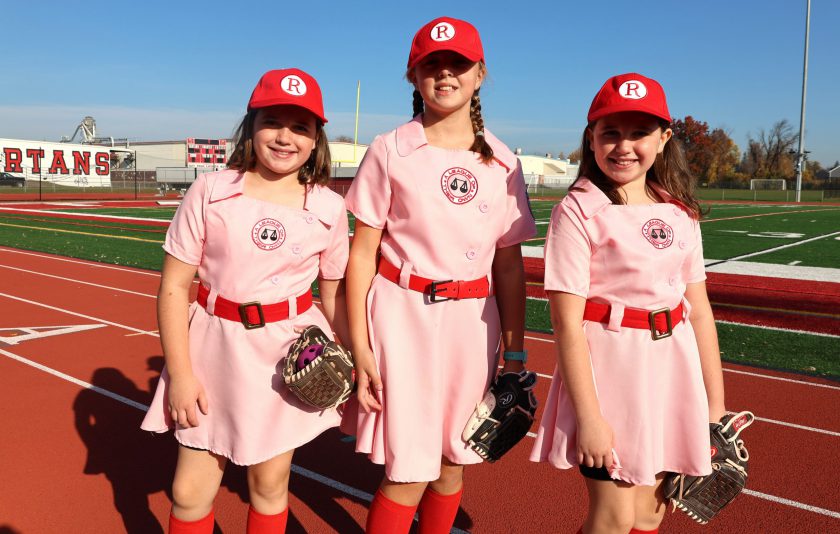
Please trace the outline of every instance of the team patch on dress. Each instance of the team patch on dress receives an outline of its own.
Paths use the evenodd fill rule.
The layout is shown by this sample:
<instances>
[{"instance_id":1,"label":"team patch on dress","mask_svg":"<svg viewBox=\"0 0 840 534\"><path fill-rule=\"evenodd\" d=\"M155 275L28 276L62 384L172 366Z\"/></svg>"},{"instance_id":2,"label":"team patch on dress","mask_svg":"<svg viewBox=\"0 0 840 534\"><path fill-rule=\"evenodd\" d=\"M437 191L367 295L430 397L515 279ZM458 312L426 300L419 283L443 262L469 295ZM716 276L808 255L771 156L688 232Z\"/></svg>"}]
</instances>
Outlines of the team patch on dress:
<instances>
[{"instance_id":1,"label":"team patch on dress","mask_svg":"<svg viewBox=\"0 0 840 534\"><path fill-rule=\"evenodd\" d=\"M663 249L669 247L673 241L673 230L671 226L659 219L651 219L645 223L642 229L642 232L646 239L657 249Z\"/></svg>"},{"instance_id":2,"label":"team patch on dress","mask_svg":"<svg viewBox=\"0 0 840 534\"><path fill-rule=\"evenodd\" d=\"M264 250L272 250L281 246L285 240L286 234L285 228L279 221L270 218L266 218L257 222L252 230L252 238L257 247Z\"/></svg>"},{"instance_id":3,"label":"team patch on dress","mask_svg":"<svg viewBox=\"0 0 840 534\"><path fill-rule=\"evenodd\" d=\"M459 167L454 167L445 171L441 178L441 186L442 190L446 196L452 203L460 205L467 203L475 197L477 193L478 187L477 179L469 170Z\"/></svg>"}]
</instances>

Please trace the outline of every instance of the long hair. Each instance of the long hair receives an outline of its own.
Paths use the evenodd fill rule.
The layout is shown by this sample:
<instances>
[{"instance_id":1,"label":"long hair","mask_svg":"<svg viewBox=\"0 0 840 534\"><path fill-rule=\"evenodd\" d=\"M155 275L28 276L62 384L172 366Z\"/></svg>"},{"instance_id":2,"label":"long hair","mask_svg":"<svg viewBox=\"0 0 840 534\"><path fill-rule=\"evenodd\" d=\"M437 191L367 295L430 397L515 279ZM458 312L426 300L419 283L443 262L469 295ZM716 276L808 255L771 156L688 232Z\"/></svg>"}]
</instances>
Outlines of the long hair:
<instances>
[{"instance_id":1,"label":"long hair","mask_svg":"<svg viewBox=\"0 0 840 534\"><path fill-rule=\"evenodd\" d=\"M492 161L494 156L492 148L487 142L485 138L484 125L479 94L480 89L477 89L472 96L470 104L470 118L475 139L469 150L478 153L483 163L488 164ZM413 118L425 111L425 104L419 91L416 88L413 92ZM487 70L483 61L479 61L479 69L482 74L486 76ZM406 78L411 82L411 74L410 71L406 73Z\"/></svg>"},{"instance_id":2,"label":"long hair","mask_svg":"<svg viewBox=\"0 0 840 534\"><path fill-rule=\"evenodd\" d=\"M657 154L654 164L647 172L645 185L647 193L654 198L658 196L650 184L655 183L687 208L695 219L699 219L704 213L695 194L696 179L691 174L679 142L672 136L665 146L662 153ZM608 178L597 164L589 139L588 132L594 131L594 123L590 123L583 132L581 144L581 159L578 176L570 186L570 190L578 189L577 184L584 177L588 179L602 191L613 204L625 204L625 200L618 189L618 185ZM662 120L659 125L664 131L670 125Z\"/></svg>"},{"instance_id":3,"label":"long hair","mask_svg":"<svg viewBox=\"0 0 840 534\"><path fill-rule=\"evenodd\" d=\"M316 119L316 133L315 146L307 161L299 170L298 179L299 183L306 185L316 184L321 185L327 185L330 180L330 171L331 159L327 137L321 121ZM253 146L254 124L259 109L253 109L248 111L236 129L233 137L234 149L228 163L228 168L243 171L252 171L256 168L257 158Z\"/></svg>"}]
</instances>

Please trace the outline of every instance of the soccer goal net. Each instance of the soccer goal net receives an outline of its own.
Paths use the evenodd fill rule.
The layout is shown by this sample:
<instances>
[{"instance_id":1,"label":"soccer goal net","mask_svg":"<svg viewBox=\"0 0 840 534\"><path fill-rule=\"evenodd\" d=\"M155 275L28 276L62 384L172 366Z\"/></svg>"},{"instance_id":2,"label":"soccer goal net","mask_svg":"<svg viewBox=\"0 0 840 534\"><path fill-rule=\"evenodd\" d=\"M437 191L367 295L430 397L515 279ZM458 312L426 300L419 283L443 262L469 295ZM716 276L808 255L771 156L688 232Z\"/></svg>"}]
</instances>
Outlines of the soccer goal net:
<instances>
[{"instance_id":1,"label":"soccer goal net","mask_svg":"<svg viewBox=\"0 0 840 534\"><path fill-rule=\"evenodd\" d=\"M750 179L750 190L786 190L787 183L785 179Z\"/></svg>"}]
</instances>

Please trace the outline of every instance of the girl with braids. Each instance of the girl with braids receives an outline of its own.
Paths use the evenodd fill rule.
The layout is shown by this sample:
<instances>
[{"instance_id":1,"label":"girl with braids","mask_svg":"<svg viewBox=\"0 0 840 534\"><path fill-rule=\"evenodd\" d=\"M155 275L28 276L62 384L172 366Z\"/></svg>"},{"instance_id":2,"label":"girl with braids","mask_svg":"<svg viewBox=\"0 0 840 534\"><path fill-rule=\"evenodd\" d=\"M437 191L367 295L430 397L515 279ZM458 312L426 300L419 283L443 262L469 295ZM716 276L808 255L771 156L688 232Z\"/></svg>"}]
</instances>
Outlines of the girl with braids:
<instances>
[{"instance_id":1,"label":"girl with braids","mask_svg":"<svg viewBox=\"0 0 840 534\"><path fill-rule=\"evenodd\" d=\"M358 410L347 409L342 428L357 435L357 451L367 453L372 462L385 465L385 476L369 510L367 533L407 534L419 504L421 534L450 532L461 500L463 466L482 460L461 438L466 423L497 371L500 348L506 354L505 371L522 371L525 289L520 243L536 234L519 161L508 148L483 127L478 92L486 73L482 45L477 30L467 22L446 17L426 23L415 35L408 60L407 79L414 87L414 120L374 139L346 197L348 209L357 217L348 270L348 311L358 384Z\"/></svg>"},{"instance_id":2,"label":"girl with braids","mask_svg":"<svg viewBox=\"0 0 840 534\"><path fill-rule=\"evenodd\" d=\"M288 486L293 450L341 422L336 409L319 411L303 404L284 384L277 367L302 327L314 324L347 340L343 280L348 254L348 222L343 198L328 188L330 161L321 91L315 79L297 68L267 71L251 94L247 113L238 128L228 170L201 175L189 189L171 223L163 247L166 252L158 299L158 320L166 365L142 429L161 433L173 428L180 445L172 490L173 502L168 531L173 534L210 534L214 529L213 504L227 461L248 466L249 508L247 519L247 534L284 533L288 515ZM311 284L318 277L323 313L312 304ZM190 305L189 296L196 272L200 280L197 300Z\"/></svg>"},{"instance_id":3,"label":"girl with braids","mask_svg":"<svg viewBox=\"0 0 840 534\"><path fill-rule=\"evenodd\" d=\"M532 456L533 461L546 461L563 470L577 465L585 479L591 504L582 533L656 533L666 508L660 486L667 471L703 476L711 473L709 422L718 422L725 413L722 371L714 321L706 290L699 220L702 211L692 189L694 182L670 128L671 120L663 89L656 81L632 72L610 78L592 101L583 137L581 170L568 195L553 210L545 248L545 287L549 296L558 360Z\"/></svg>"}]
</instances>

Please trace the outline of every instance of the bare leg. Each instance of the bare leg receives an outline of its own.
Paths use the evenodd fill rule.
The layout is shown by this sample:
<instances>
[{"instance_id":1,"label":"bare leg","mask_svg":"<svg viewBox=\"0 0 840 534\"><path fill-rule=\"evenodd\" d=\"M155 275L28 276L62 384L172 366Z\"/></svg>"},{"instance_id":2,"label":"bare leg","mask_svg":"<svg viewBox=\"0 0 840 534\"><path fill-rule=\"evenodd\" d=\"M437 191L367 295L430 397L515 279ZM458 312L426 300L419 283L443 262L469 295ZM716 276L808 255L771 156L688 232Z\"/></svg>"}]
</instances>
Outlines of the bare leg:
<instances>
[{"instance_id":1,"label":"bare leg","mask_svg":"<svg viewBox=\"0 0 840 534\"><path fill-rule=\"evenodd\" d=\"M207 451L191 449L180 445L172 490L173 494L173 501L172 514L177 518L184 521L195 521L205 517L211 511L214 500L219 488L227 459Z\"/></svg>"}]
</instances>

